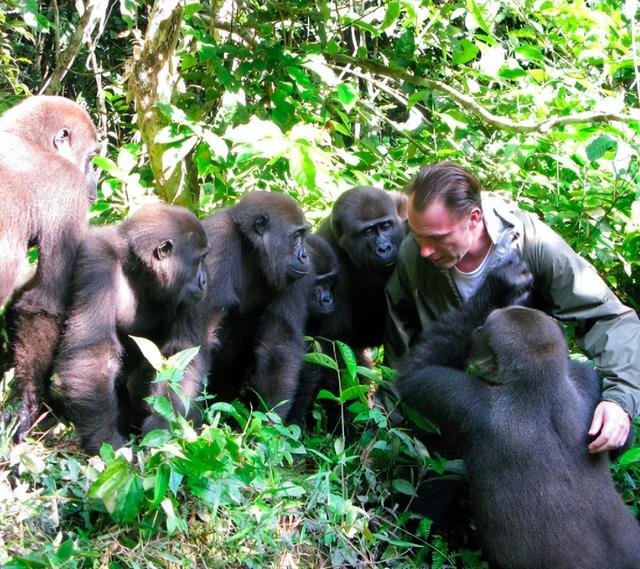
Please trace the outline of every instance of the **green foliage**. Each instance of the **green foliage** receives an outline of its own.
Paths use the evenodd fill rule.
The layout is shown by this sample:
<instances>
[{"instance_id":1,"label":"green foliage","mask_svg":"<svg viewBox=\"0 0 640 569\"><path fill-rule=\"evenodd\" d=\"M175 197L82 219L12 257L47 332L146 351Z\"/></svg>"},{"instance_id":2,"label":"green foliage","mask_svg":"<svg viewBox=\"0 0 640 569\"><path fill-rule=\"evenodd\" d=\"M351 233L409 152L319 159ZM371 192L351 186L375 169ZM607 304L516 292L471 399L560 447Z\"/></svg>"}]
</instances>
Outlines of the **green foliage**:
<instances>
[{"instance_id":1,"label":"green foliage","mask_svg":"<svg viewBox=\"0 0 640 569\"><path fill-rule=\"evenodd\" d=\"M156 138L166 145L163 168L187 161L197 182L201 214L232 203L252 189L283 191L298 199L314 224L343 190L359 183L401 189L423 163L452 159L472 168L487 188L517 199L522 207L537 213L587 259L625 302L639 308L640 210L638 143L638 3L619 0L536 2L461 1L416 4L405 0L367 3L279 1L227 3L185 3L174 61L178 79L169 102L158 107L169 125ZM409 516L391 507L390 494L411 495L421 471L455 471L392 423L395 402L384 386L393 376L391 369L359 367L347 345L336 343L331 354L310 353L306 359L335 371L339 389L319 396L340 406L342 422L338 433L325 433L321 408L314 410L316 424L307 432L281 423L275 413L250 412L238 405L216 403L209 409L205 428L197 434L163 396L151 403L171 423L171 432L155 431L130 448L88 459L78 454L60 425L45 436L14 447L8 430L0 431L0 564L10 567L288 566L447 566L454 557L460 567L481 567L475 552L452 553L424 520L415 533L407 532ZM157 185L134 113L130 60L147 33L151 4L133 0L110 3L99 25L72 60L60 93L84 102L100 127L107 151L94 162L103 172L98 201L91 208L93 224L112 222L155 197ZM38 92L71 44L81 20L74 4L9 0L0 6L0 111L28 93ZM638 448L626 452L612 470L627 502L638 516ZM166 361L146 345L161 379L177 391L188 353ZM1 370L10 370L3 325ZM12 371L7 371L1 386L6 390Z\"/></svg>"}]
</instances>

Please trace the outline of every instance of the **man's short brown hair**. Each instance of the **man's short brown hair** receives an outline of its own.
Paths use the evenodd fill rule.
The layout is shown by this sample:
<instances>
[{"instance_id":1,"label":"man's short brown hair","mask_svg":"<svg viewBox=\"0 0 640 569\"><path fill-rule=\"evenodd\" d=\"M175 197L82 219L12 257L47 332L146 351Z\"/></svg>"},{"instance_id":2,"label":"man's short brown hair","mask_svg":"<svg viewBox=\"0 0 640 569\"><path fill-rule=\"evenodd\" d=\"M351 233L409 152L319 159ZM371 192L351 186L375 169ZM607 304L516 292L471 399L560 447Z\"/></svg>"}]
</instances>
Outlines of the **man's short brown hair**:
<instances>
[{"instance_id":1,"label":"man's short brown hair","mask_svg":"<svg viewBox=\"0 0 640 569\"><path fill-rule=\"evenodd\" d=\"M412 208L418 212L423 212L435 199L440 198L454 217L463 217L476 207L481 207L481 190L480 185L476 178L462 167L452 162L441 162L424 167L417 175L405 191L409 197L413 196Z\"/></svg>"}]
</instances>

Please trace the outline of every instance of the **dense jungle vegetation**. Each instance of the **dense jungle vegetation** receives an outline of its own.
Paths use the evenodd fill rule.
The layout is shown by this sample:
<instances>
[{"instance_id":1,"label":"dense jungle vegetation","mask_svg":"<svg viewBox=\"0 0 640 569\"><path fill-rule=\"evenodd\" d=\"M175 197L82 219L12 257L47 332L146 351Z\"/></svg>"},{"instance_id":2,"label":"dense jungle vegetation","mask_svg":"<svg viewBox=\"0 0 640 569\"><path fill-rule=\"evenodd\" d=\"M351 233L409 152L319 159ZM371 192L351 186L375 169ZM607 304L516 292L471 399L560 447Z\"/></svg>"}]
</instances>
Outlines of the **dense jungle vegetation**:
<instances>
[{"instance_id":1,"label":"dense jungle vegetation","mask_svg":"<svg viewBox=\"0 0 640 569\"><path fill-rule=\"evenodd\" d=\"M591 263L625 304L640 308L640 94L638 1L459 0L434 2L407 0L336 1L274 0L257 1L125 0L6 0L0 4L0 112L30 94L60 94L85 104L99 130L103 152L93 160L101 175L98 200L91 208L92 224L119 221L139 205L159 198L205 215L255 189L285 192L300 202L311 224L321 221L340 192L361 183L400 191L423 164L448 159L470 167L486 188L516 199L522 208L537 213ZM13 444L10 430L0 430L0 565L4 567L141 567L487 567L473 542L455 545L430 530L429 520L416 520L396 503L396 496L412 497L418 478L429 469L442 472L450 467L394 423L391 408L372 404L375 387L392 379L393 371L377 364L373 369L358 367L348 346L336 343L332 364L341 380L342 392L328 395L342 404L343 426L336 432L325 432L320 409L312 429L283 425L275 413L249 411L240 404L216 404L209 408L205 427L198 433L179 417L173 417L173 433L149 437L117 453L104 446L100 456L89 458L79 451L71 428L46 417L25 443ZM619 490L637 517L640 509L640 446L628 450L612 467ZM0 402L6 400L13 372L3 353ZM177 372L185 359L175 358L158 367L165 378Z\"/></svg>"}]
</instances>

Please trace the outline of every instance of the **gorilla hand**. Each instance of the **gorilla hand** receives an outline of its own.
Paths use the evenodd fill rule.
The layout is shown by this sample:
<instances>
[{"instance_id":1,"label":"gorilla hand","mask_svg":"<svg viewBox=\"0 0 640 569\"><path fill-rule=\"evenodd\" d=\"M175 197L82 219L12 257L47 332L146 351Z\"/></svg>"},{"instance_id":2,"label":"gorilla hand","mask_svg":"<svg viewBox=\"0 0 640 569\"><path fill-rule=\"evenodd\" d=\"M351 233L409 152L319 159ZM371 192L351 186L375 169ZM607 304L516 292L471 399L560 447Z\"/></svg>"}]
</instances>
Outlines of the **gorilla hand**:
<instances>
[{"instance_id":1,"label":"gorilla hand","mask_svg":"<svg viewBox=\"0 0 640 569\"><path fill-rule=\"evenodd\" d=\"M488 304L491 309L499 308L515 304L525 304L529 297L533 281L533 277L526 262L516 250L511 249L489 271L484 282L472 299Z\"/></svg>"}]
</instances>

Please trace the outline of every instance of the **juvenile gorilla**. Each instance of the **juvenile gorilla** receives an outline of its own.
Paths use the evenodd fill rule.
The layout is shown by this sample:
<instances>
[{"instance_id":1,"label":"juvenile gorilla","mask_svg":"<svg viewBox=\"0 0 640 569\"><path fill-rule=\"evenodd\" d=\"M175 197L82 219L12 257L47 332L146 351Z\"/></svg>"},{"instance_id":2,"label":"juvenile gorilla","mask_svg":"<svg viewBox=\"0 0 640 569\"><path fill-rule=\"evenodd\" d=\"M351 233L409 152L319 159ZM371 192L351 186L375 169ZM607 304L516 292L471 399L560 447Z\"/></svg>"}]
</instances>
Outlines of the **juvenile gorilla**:
<instances>
[{"instance_id":1,"label":"juvenile gorilla","mask_svg":"<svg viewBox=\"0 0 640 569\"><path fill-rule=\"evenodd\" d=\"M339 266L337 258L333 249L325 239L316 234L311 234L306 239L306 246L311 260L312 270L308 277L311 284L309 291L307 305L307 320L305 326L305 335L315 337L323 351L328 351L329 347L324 339L330 330L335 308L335 289L339 273ZM292 411L288 418L289 422L302 423L310 406L321 387L332 389L335 372L314 364L304 363L301 372L301 376Z\"/></svg>"},{"instance_id":2,"label":"juvenile gorilla","mask_svg":"<svg viewBox=\"0 0 640 569\"><path fill-rule=\"evenodd\" d=\"M29 246L39 245L37 272L15 295L10 317L15 365L15 389L10 402L18 405L16 438L20 440L36 418L44 396L67 299L71 269L77 245L86 228L87 209L96 196L96 184L91 160L97 149L96 129L86 111L69 99L52 96L32 96L10 109L0 119L0 277L0 307L18 284L17 280ZM8 413L3 413L3 423L11 417Z\"/></svg>"},{"instance_id":3,"label":"juvenile gorilla","mask_svg":"<svg viewBox=\"0 0 640 569\"><path fill-rule=\"evenodd\" d=\"M386 311L386 303L384 293L385 284L395 265L399 246L406 233L406 225L398 212L406 212L402 195L394 197L390 193L374 187L362 186L345 191L336 201L328 218L323 221L318 230L318 234L327 240L335 250L339 264L339 274L335 294L336 305L331 325L326 334L329 338L344 341L356 350L382 344Z\"/></svg>"},{"instance_id":4,"label":"juvenile gorilla","mask_svg":"<svg viewBox=\"0 0 640 569\"><path fill-rule=\"evenodd\" d=\"M410 352L398 375L398 386L404 400L433 420L447 433L453 436L465 461L469 481L471 506L483 549L492 564L503 569L600 569L630 569L640 567L640 529L614 488L606 453L588 454L588 428L600 394L600 380L595 369L568 359L566 343L559 325L541 311L515 306L495 310L474 333L487 302L471 302L437 323ZM483 379L463 372L469 362L481 372ZM512 287L512 301L518 293L518 287Z\"/></svg>"},{"instance_id":5,"label":"juvenile gorilla","mask_svg":"<svg viewBox=\"0 0 640 569\"><path fill-rule=\"evenodd\" d=\"M195 216L185 209L157 203L142 209L119 225L95 229L80 246L75 264L70 311L55 368L56 378L54 388L66 415L75 425L85 450L94 454L105 441L117 448L123 445L132 427L147 431L165 424L143 401L144 396L159 394L165 384L149 382L154 374L142 372L145 367L142 353L128 335L150 338L166 356L191 346L201 346L199 353L187 369L181 384L182 395L193 401L201 392L203 379L209 367L208 312L204 303L208 281L204 261L208 248L207 238L203 228ZM190 404L189 417L197 422L200 418L196 405ZM177 409L184 411L176 394L169 393Z\"/></svg>"},{"instance_id":6,"label":"juvenile gorilla","mask_svg":"<svg viewBox=\"0 0 640 569\"><path fill-rule=\"evenodd\" d=\"M283 194L264 192L249 192L235 205L224 209L204 220L203 224L212 247L207 260L210 277L209 304L214 313L223 314L216 331L218 345L213 356L208 391L223 400L232 400L248 383L270 408L284 401L277 411L286 420L293 407L304 350L304 335L310 279L306 278L312 268L303 241L309 227L301 210L294 200Z\"/></svg>"}]
</instances>

